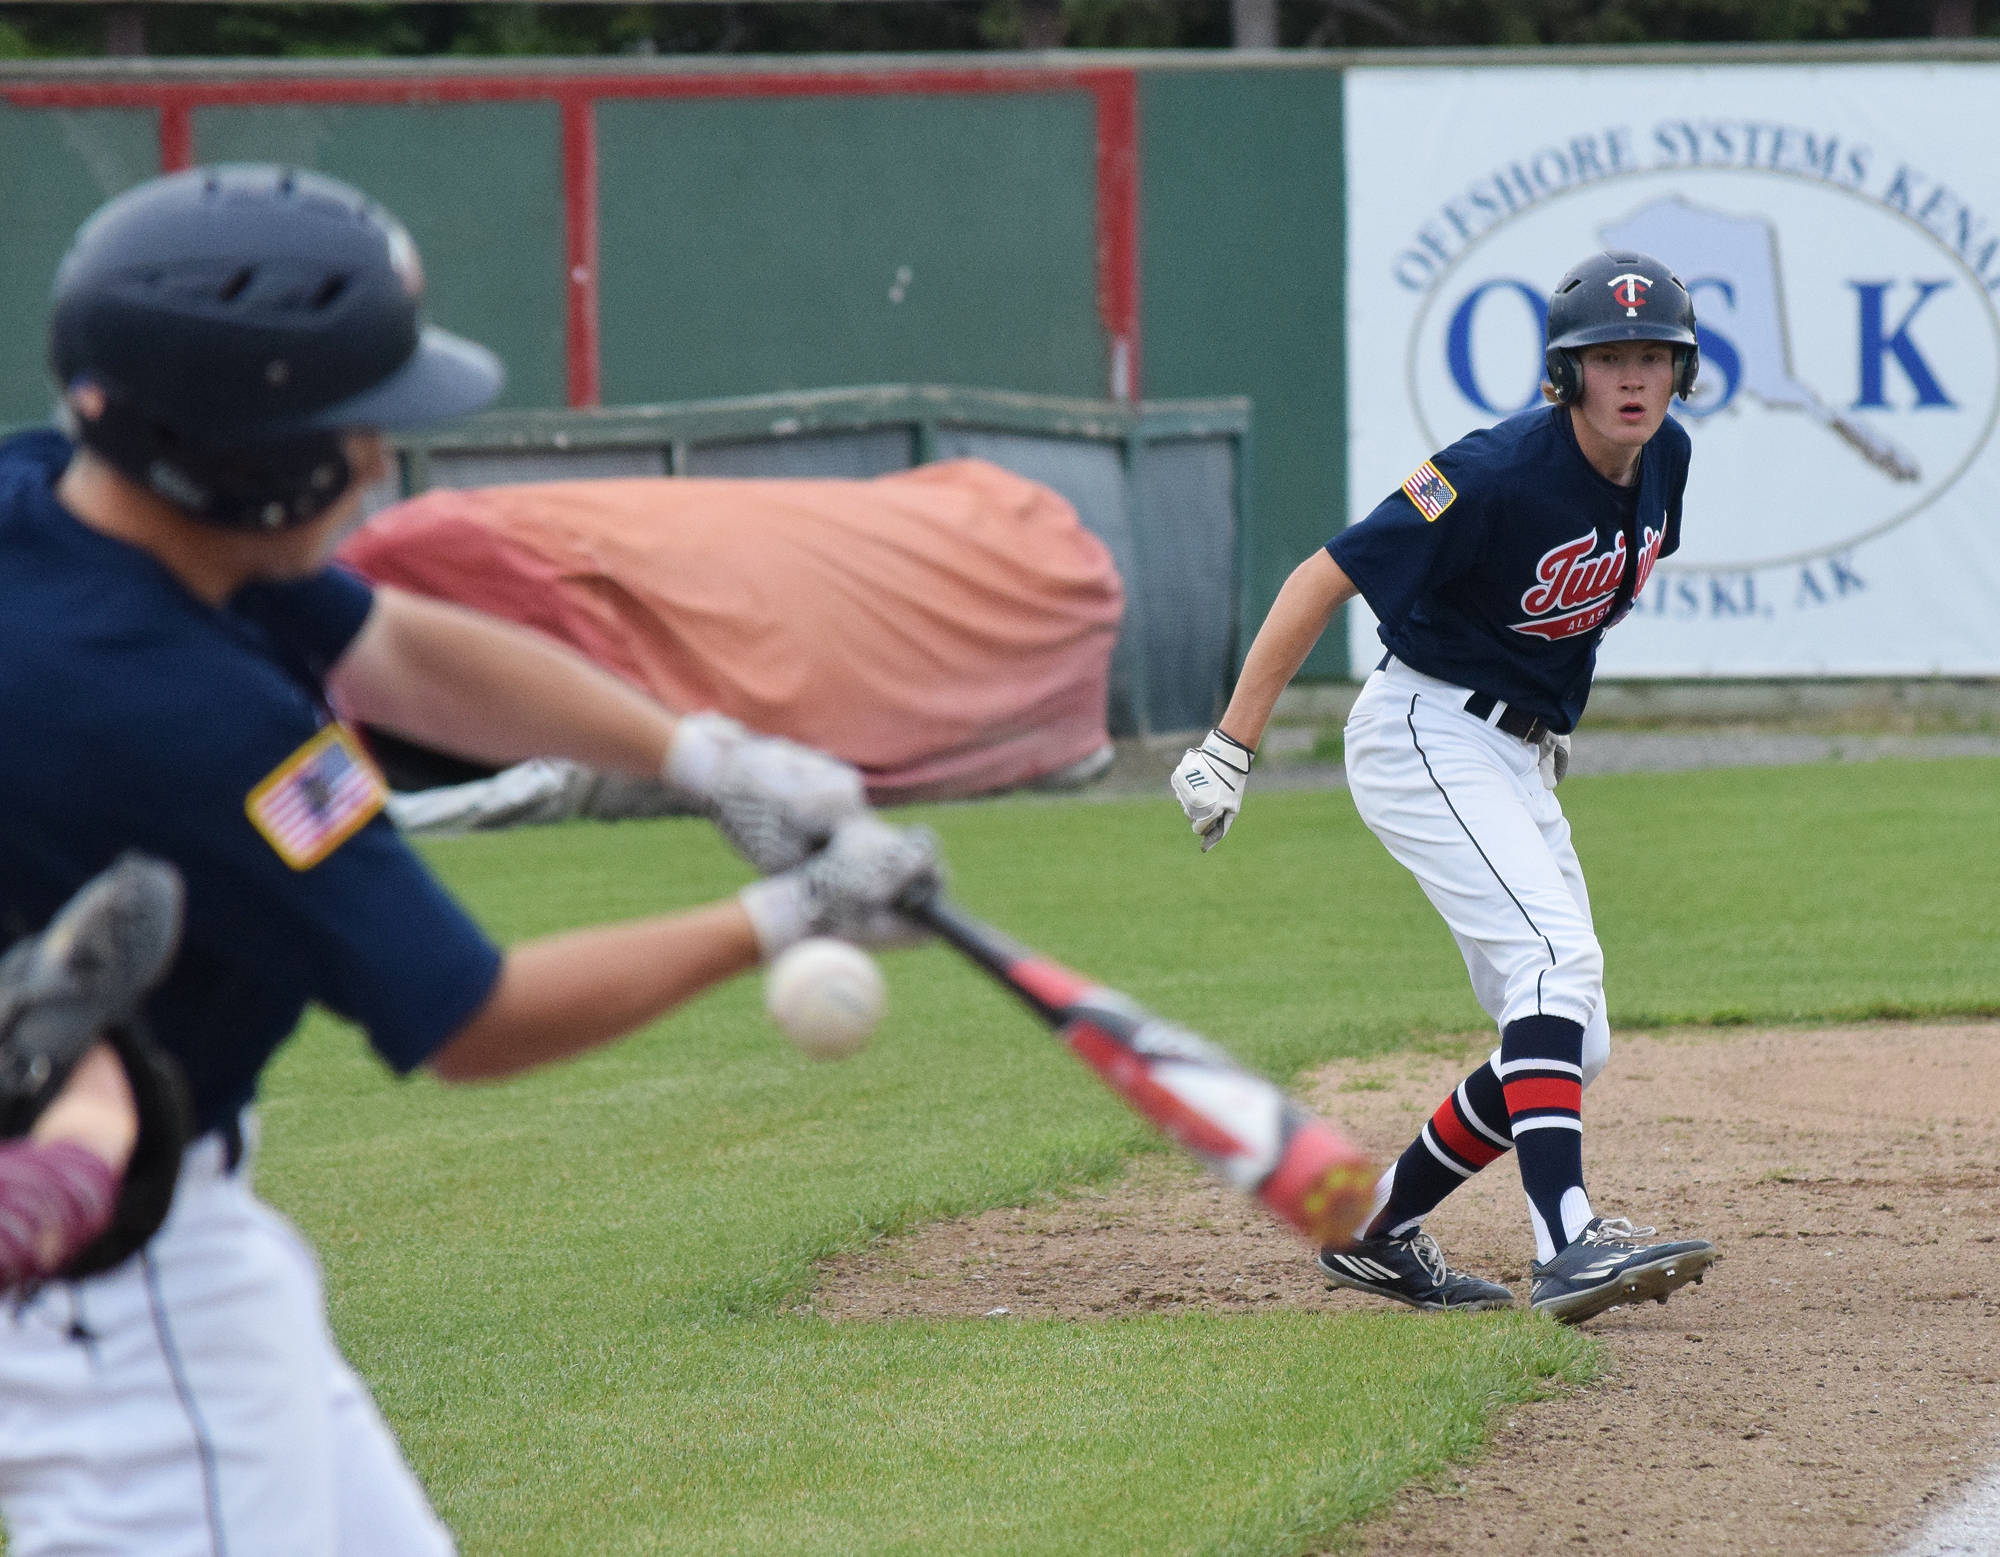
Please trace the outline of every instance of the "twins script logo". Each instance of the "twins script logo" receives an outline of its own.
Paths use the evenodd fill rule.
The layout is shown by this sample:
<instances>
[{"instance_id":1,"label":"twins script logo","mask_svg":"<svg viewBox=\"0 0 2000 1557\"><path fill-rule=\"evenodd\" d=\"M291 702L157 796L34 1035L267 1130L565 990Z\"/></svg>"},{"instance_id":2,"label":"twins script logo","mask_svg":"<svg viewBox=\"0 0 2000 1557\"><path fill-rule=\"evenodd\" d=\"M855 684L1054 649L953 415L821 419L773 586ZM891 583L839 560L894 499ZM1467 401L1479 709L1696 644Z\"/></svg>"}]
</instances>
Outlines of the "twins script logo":
<instances>
[{"instance_id":1,"label":"twins script logo","mask_svg":"<svg viewBox=\"0 0 2000 1557\"><path fill-rule=\"evenodd\" d=\"M1593 528L1545 553L1536 567L1537 583L1522 595L1521 606L1530 620L1511 624L1513 631L1551 641L1573 637L1597 627L1607 616L1625 572L1627 558L1624 534L1618 535L1613 546L1599 553L1597 531ZM1664 537L1664 524L1659 528L1646 527L1642 533L1637 579L1632 598L1636 601L1651 573Z\"/></svg>"}]
</instances>

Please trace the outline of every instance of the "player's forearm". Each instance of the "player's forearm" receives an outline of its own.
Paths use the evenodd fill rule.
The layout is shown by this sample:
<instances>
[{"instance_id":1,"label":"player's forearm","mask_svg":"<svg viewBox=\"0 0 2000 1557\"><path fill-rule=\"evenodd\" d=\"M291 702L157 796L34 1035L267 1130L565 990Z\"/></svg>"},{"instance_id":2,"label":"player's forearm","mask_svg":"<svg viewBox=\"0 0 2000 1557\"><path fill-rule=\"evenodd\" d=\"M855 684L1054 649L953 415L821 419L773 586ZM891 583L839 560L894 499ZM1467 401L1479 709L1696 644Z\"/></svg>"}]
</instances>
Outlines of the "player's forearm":
<instances>
[{"instance_id":1,"label":"player's forearm","mask_svg":"<svg viewBox=\"0 0 2000 1557\"><path fill-rule=\"evenodd\" d=\"M108 1043L99 1042L79 1063L59 1093L36 1120L28 1136L34 1142L51 1145L64 1142L80 1146L101 1160L115 1174L124 1172L136 1142L138 1127L137 1107L122 1064Z\"/></svg>"},{"instance_id":2,"label":"player's forearm","mask_svg":"<svg viewBox=\"0 0 2000 1557\"><path fill-rule=\"evenodd\" d=\"M461 1082L506 1077L587 1051L641 1027L716 984L758 964L761 951L749 918L738 902L731 900L686 913L585 930L528 943L510 951L494 991L480 1011L431 1059L430 1068L446 1081Z\"/></svg>"},{"instance_id":3,"label":"player's forearm","mask_svg":"<svg viewBox=\"0 0 2000 1557\"><path fill-rule=\"evenodd\" d=\"M1254 750L1262 739L1276 702L1323 634L1334 612L1358 593L1354 585L1323 548L1297 566L1282 588L1251 645L1233 695L1218 727L1233 739Z\"/></svg>"},{"instance_id":4,"label":"player's forearm","mask_svg":"<svg viewBox=\"0 0 2000 1557\"><path fill-rule=\"evenodd\" d=\"M562 756L598 768L646 777L657 774L675 725L673 715L651 698L542 634L456 605L381 588L369 621L331 679L335 695L350 716L440 750L478 761L506 764L537 756Z\"/></svg>"}]
</instances>

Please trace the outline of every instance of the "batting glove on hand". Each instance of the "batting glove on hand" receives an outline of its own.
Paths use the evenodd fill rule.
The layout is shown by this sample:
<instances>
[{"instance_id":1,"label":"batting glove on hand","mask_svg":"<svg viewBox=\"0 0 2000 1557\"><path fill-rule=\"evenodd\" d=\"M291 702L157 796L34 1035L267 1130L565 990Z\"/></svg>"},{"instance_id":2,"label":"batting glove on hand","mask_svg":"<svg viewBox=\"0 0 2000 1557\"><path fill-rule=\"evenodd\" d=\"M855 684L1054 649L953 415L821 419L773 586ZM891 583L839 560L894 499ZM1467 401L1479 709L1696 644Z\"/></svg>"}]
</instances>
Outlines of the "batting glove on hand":
<instances>
[{"instance_id":1,"label":"batting glove on hand","mask_svg":"<svg viewBox=\"0 0 2000 1557\"><path fill-rule=\"evenodd\" d=\"M808 935L830 935L868 947L912 945L927 935L895 908L899 902L937 891L943 878L937 840L928 829L894 827L871 815L842 821L825 847L800 866L747 886L739 895L767 960Z\"/></svg>"},{"instance_id":2,"label":"batting glove on hand","mask_svg":"<svg viewBox=\"0 0 2000 1557\"><path fill-rule=\"evenodd\" d=\"M756 735L722 714L710 712L681 718L661 772L665 781L699 803L738 852L767 875L796 867L831 837L840 822L868 812L862 776L852 765L803 745L780 738Z\"/></svg>"},{"instance_id":3,"label":"batting glove on hand","mask_svg":"<svg viewBox=\"0 0 2000 1557\"><path fill-rule=\"evenodd\" d=\"M1199 747L1188 749L1171 777L1170 786L1202 844L1203 853L1210 850L1224 838L1241 807L1255 753L1218 728L1212 729Z\"/></svg>"},{"instance_id":4,"label":"batting glove on hand","mask_svg":"<svg viewBox=\"0 0 2000 1557\"><path fill-rule=\"evenodd\" d=\"M1543 735L1539 743L1539 767L1542 780L1546 788L1554 790L1567 774L1570 762L1571 741L1569 736L1548 732Z\"/></svg>"}]
</instances>

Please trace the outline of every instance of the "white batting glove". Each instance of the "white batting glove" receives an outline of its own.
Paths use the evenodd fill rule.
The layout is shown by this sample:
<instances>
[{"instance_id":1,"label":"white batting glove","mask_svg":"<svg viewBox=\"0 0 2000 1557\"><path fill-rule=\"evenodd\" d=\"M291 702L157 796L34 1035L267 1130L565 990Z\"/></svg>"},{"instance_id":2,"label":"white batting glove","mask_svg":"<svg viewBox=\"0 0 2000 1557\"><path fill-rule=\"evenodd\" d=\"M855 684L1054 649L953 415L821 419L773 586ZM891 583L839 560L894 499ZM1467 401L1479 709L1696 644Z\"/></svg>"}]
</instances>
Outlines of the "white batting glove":
<instances>
[{"instance_id":1,"label":"white batting glove","mask_svg":"<svg viewBox=\"0 0 2000 1557\"><path fill-rule=\"evenodd\" d=\"M1188 749L1170 779L1170 787L1200 840L1204 853L1223 840L1241 807L1255 753L1218 728L1212 729L1199 747Z\"/></svg>"},{"instance_id":2,"label":"white batting glove","mask_svg":"<svg viewBox=\"0 0 2000 1557\"><path fill-rule=\"evenodd\" d=\"M751 884L739 894L766 960L808 935L830 935L869 947L908 945L923 941L927 934L898 911L896 905L910 896L936 890L943 876L936 837L927 829L894 827L871 815L841 822L824 848L796 868Z\"/></svg>"},{"instance_id":3,"label":"white batting glove","mask_svg":"<svg viewBox=\"0 0 2000 1557\"><path fill-rule=\"evenodd\" d=\"M1554 790L1566 775L1570 764L1571 741L1569 736L1546 732L1539 742L1539 771L1546 789Z\"/></svg>"},{"instance_id":4,"label":"white batting glove","mask_svg":"<svg viewBox=\"0 0 2000 1557\"><path fill-rule=\"evenodd\" d=\"M697 801L743 857L767 874L796 867L830 838L841 821L868 813L862 776L851 764L798 743L753 733L728 717L710 711L681 718L661 772L666 783Z\"/></svg>"}]
</instances>

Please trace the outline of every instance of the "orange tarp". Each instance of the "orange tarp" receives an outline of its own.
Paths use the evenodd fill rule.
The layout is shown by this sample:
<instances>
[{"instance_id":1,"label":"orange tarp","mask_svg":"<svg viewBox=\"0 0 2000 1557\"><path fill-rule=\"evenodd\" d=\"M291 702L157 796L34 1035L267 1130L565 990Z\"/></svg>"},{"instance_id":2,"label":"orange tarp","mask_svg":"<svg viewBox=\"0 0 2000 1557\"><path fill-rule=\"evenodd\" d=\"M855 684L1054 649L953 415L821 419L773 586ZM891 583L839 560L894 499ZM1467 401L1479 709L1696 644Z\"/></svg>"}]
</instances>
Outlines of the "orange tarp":
<instances>
[{"instance_id":1,"label":"orange tarp","mask_svg":"<svg viewBox=\"0 0 2000 1557\"><path fill-rule=\"evenodd\" d=\"M595 480L433 492L382 511L344 545L340 558L372 581L466 604L546 632L680 711L716 708L752 726L829 750L861 767L877 800L970 794L1021 783L1083 760L1104 746L1109 662L1122 608L1122 588L1108 552L1055 492L982 461L960 459L868 480Z\"/></svg>"}]
</instances>

